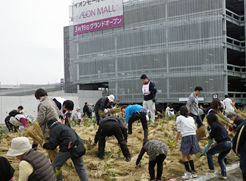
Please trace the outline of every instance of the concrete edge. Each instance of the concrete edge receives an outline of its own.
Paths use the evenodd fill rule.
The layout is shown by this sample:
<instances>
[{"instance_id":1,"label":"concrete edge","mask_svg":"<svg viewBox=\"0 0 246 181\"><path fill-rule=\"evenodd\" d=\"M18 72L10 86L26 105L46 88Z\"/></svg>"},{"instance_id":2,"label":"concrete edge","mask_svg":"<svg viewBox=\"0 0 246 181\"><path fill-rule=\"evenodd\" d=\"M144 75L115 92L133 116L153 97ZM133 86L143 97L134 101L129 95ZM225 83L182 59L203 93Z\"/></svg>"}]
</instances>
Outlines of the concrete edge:
<instances>
[{"instance_id":1,"label":"concrete edge","mask_svg":"<svg viewBox=\"0 0 246 181\"><path fill-rule=\"evenodd\" d=\"M189 180L196 181L205 181L212 178L217 177L219 173L218 172L217 170L214 175L210 175L198 176L200 178L195 178ZM226 170L227 172L233 170L237 168L239 168L240 163L235 163L237 164L233 164L231 165L226 167Z\"/></svg>"}]
</instances>

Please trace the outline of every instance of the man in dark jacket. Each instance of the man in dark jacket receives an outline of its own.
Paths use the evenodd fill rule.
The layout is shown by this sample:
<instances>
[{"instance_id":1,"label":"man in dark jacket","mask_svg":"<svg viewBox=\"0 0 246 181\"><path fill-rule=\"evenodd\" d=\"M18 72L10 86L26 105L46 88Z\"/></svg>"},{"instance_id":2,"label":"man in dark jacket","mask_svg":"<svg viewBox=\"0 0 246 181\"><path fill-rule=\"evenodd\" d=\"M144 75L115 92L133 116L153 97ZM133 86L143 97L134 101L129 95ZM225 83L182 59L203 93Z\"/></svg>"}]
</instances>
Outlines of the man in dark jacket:
<instances>
[{"instance_id":1,"label":"man in dark jacket","mask_svg":"<svg viewBox=\"0 0 246 181\"><path fill-rule=\"evenodd\" d=\"M83 115L85 118L86 114L88 119L90 116L90 114L88 104L86 101L85 104L83 108Z\"/></svg>"},{"instance_id":2,"label":"man in dark jacket","mask_svg":"<svg viewBox=\"0 0 246 181\"><path fill-rule=\"evenodd\" d=\"M230 129L231 128L230 130L235 130L237 129L237 125L238 127L242 122L244 119L240 116L236 115L234 112L230 112L227 114L227 118L229 118L232 122L233 120L233 124L230 125Z\"/></svg>"},{"instance_id":3,"label":"man in dark jacket","mask_svg":"<svg viewBox=\"0 0 246 181\"><path fill-rule=\"evenodd\" d=\"M84 165L84 161L82 156L78 158L74 157L70 151L71 142L73 143L79 138L75 131L73 130L69 127L58 122L59 121L55 118L50 118L52 119L48 120L47 125L50 130L50 134L49 143L44 143L42 144L43 148L50 150L54 150L59 144L60 146L60 150L57 154L53 162L53 168L58 181L62 180L62 167L66 161L70 158L71 158L73 162L80 179L84 181L88 181L88 176Z\"/></svg>"},{"instance_id":4,"label":"man in dark jacket","mask_svg":"<svg viewBox=\"0 0 246 181\"><path fill-rule=\"evenodd\" d=\"M144 73L140 78L142 81L143 82L142 91L144 95L144 97L143 106L145 110L149 110L150 111L151 121L150 125L154 126L155 116L155 98L157 91L154 82L150 81L146 75Z\"/></svg>"},{"instance_id":5,"label":"man in dark jacket","mask_svg":"<svg viewBox=\"0 0 246 181\"><path fill-rule=\"evenodd\" d=\"M246 120L243 120L241 124L237 127L237 132L234 138L233 139L233 150L240 158L240 168L242 171L243 176L243 180L246 181ZM241 136L240 134L241 131Z\"/></svg>"},{"instance_id":6,"label":"man in dark jacket","mask_svg":"<svg viewBox=\"0 0 246 181\"><path fill-rule=\"evenodd\" d=\"M104 113L107 114L108 112L107 108L106 110L108 104L110 103L108 102L113 102L115 98L114 95L108 95L110 96L100 98L96 103L94 108L96 119L97 125L99 125L100 121L100 117L104 118L106 116L102 114Z\"/></svg>"},{"instance_id":7,"label":"man in dark jacket","mask_svg":"<svg viewBox=\"0 0 246 181\"><path fill-rule=\"evenodd\" d=\"M127 146L126 144L127 142L127 130L121 120L117 118L112 116L108 116L101 121L100 125L95 137L94 143L93 145L95 146L99 140L99 144L97 156L101 159L104 159L105 140L105 137L108 136L115 136L119 143L124 156L126 159L126 161L130 161L131 160L131 156ZM122 135L122 134L124 135L124 140Z\"/></svg>"}]
</instances>

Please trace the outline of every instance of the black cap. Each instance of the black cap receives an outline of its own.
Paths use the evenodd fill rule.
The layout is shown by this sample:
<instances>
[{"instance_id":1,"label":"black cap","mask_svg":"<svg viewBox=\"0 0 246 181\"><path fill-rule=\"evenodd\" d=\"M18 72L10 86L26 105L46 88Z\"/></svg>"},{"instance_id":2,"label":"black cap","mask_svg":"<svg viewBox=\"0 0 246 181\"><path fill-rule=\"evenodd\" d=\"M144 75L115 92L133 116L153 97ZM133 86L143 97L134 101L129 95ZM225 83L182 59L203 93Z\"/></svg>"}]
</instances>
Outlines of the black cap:
<instances>
[{"instance_id":1,"label":"black cap","mask_svg":"<svg viewBox=\"0 0 246 181\"><path fill-rule=\"evenodd\" d=\"M48 120L47 125L50 130L51 126L52 128L53 126L54 125L59 122L58 121L56 118L52 118Z\"/></svg>"}]
</instances>

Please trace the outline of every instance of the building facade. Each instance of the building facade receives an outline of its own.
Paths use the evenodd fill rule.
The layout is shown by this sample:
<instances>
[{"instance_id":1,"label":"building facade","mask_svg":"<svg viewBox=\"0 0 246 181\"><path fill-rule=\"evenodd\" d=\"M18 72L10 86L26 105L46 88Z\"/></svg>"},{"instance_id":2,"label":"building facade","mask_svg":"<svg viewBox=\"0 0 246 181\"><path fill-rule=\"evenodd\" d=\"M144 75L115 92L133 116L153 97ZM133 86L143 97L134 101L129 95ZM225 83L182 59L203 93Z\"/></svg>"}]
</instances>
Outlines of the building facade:
<instances>
[{"instance_id":1,"label":"building facade","mask_svg":"<svg viewBox=\"0 0 246 181\"><path fill-rule=\"evenodd\" d=\"M197 85L202 86L204 90L200 96L204 98L204 102L211 102L212 98L212 94L218 94L218 98L223 99L225 94L235 98L237 103L245 103L246 98L245 87L246 89L245 56L245 31L246 27L244 15L245 2L242 0L150 0L129 0L124 2L124 26L110 29L86 33L77 35L73 35L73 26L64 27L65 67L65 91L74 92L78 90L96 90L101 89L105 90L105 94L113 94L123 103L140 103L144 99L141 91L142 83L140 76L145 73L156 85L157 91L158 103L179 102L179 98L187 98Z\"/></svg>"}]
</instances>

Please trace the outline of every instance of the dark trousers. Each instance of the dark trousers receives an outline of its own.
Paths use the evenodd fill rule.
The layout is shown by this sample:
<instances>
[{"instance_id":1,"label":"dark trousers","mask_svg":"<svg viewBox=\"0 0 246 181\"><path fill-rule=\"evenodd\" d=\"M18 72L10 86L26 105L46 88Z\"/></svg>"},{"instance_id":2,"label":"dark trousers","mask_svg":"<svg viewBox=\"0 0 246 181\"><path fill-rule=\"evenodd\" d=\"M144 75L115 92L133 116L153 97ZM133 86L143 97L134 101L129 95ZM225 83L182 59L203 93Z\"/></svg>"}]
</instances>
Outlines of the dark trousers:
<instances>
[{"instance_id":1,"label":"dark trousers","mask_svg":"<svg viewBox=\"0 0 246 181\"><path fill-rule=\"evenodd\" d=\"M13 125L9 122L10 120L10 116L8 116L5 118L5 122L7 129L8 127L9 132L12 131L13 131L13 128L16 133L17 131L17 127Z\"/></svg>"},{"instance_id":2,"label":"dark trousers","mask_svg":"<svg viewBox=\"0 0 246 181\"><path fill-rule=\"evenodd\" d=\"M166 157L166 155L162 154L161 154L157 156L155 160L151 161L149 161L149 168L150 180L151 180L155 179L155 168L154 170L156 163L157 165L157 175L156 179L162 180L161 179L161 178L163 170L163 163Z\"/></svg>"},{"instance_id":3,"label":"dark trousers","mask_svg":"<svg viewBox=\"0 0 246 181\"><path fill-rule=\"evenodd\" d=\"M148 136L148 130L146 117L146 113L145 112L141 112L139 113L134 113L130 118L128 122L128 134L132 134L132 125L134 121L135 123L135 121L140 119L140 121L141 121L144 132L144 138L147 138Z\"/></svg>"},{"instance_id":4,"label":"dark trousers","mask_svg":"<svg viewBox=\"0 0 246 181\"><path fill-rule=\"evenodd\" d=\"M100 117L97 111L95 111L96 122L98 126L100 123Z\"/></svg>"},{"instance_id":5,"label":"dark trousers","mask_svg":"<svg viewBox=\"0 0 246 181\"><path fill-rule=\"evenodd\" d=\"M54 160L52 166L53 164L54 173L58 172L56 171L61 171L60 174L57 174L57 181L61 181L63 180L62 173L62 167L70 157L73 163L77 173L80 179L80 181L87 181L89 180L88 177L84 163L83 156L82 156L78 158L73 157L73 155L69 152L63 152L59 151L56 156Z\"/></svg>"},{"instance_id":6,"label":"dark trousers","mask_svg":"<svg viewBox=\"0 0 246 181\"><path fill-rule=\"evenodd\" d=\"M104 124L102 129L100 133L99 134L98 156L104 156L105 148L105 137L108 136L112 136L114 135L118 141L118 142L120 145L122 152L125 158L126 157L131 157L130 153L126 144L123 138L121 129L118 123L113 121L108 121L108 122Z\"/></svg>"},{"instance_id":7,"label":"dark trousers","mask_svg":"<svg viewBox=\"0 0 246 181\"><path fill-rule=\"evenodd\" d=\"M243 177L243 181L246 181L246 174L242 173Z\"/></svg>"},{"instance_id":8,"label":"dark trousers","mask_svg":"<svg viewBox=\"0 0 246 181\"><path fill-rule=\"evenodd\" d=\"M195 115L191 113L190 112L190 116L193 117L193 118L197 124L198 130L203 124L203 123L201 119L200 115Z\"/></svg>"}]
</instances>

